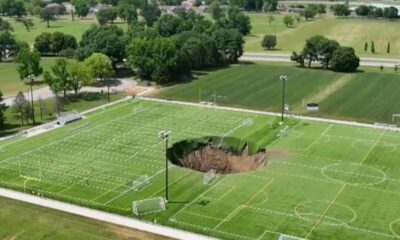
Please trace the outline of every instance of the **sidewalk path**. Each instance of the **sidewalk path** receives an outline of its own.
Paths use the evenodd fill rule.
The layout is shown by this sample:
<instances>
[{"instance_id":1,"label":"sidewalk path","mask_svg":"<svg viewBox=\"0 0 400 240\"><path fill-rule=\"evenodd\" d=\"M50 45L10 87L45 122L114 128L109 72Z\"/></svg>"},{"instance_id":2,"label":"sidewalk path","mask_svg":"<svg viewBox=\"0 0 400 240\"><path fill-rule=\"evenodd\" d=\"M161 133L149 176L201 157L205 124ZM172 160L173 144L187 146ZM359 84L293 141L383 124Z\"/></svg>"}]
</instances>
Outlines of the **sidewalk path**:
<instances>
[{"instance_id":1,"label":"sidewalk path","mask_svg":"<svg viewBox=\"0 0 400 240\"><path fill-rule=\"evenodd\" d=\"M132 78L119 78L120 84L117 86L112 86L109 91L123 91L129 88L135 87L138 83ZM36 102L39 98L44 99L46 99L54 97L54 95L48 86L42 88L34 90L33 93L33 98ZM102 90L107 93L107 88L106 86L104 87L84 87L79 91L82 92L101 92ZM4 101L6 105L11 106L15 97L16 96L6 96ZM30 92L26 92L24 93L26 97L26 98L30 100Z\"/></svg>"}]
</instances>

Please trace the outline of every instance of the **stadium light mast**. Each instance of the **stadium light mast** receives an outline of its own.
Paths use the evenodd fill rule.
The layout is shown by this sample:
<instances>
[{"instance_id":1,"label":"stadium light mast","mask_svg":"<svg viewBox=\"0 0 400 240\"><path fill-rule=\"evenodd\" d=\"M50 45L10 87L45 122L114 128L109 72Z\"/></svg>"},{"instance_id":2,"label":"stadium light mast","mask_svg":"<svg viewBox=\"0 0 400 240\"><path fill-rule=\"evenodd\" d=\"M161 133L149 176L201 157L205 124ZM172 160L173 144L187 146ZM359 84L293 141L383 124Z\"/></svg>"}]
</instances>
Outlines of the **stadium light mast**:
<instances>
[{"instance_id":1,"label":"stadium light mast","mask_svg":"<svg viewBox=\"0 0 400 240\"><path fill-rule=\"evenodd\" d=\"M31 108L32 120L33 124L35 124L35 113L34 108L33 95L33 91L32 86L35 80L35 75L31 74L29 75L28 76L28 77L30 85L31 101L31 106L32 110Z\"/></svg>"},{"instance_id":2,"label":"stadium light mast","mask_svg":"<svg viewBox=\"0 0 400 240\"><path fill-rule=\"evenodd\" d=\"M169 135L172 133L169 131L164 130L159 132L159 137L165 141L165 199L167 203L168 201L168 196L169 198L168 189L168 159L167 155L168 145Z\"/></svg>"},{"instance_id":3,"label":"stadium light mast","mask_svg":"<svg viewBox=\"0 0 400 240\"><path fill-rule=\"evenodd\" d=\"M281 119L281 123L282 125L284 121L284 117L285 103L285 88L286 82L288 79L289 78L285 75L281 75L280 77L280 81L281 80L283 84L282 93L282 104Z\"/></svg>"}]
</instances>

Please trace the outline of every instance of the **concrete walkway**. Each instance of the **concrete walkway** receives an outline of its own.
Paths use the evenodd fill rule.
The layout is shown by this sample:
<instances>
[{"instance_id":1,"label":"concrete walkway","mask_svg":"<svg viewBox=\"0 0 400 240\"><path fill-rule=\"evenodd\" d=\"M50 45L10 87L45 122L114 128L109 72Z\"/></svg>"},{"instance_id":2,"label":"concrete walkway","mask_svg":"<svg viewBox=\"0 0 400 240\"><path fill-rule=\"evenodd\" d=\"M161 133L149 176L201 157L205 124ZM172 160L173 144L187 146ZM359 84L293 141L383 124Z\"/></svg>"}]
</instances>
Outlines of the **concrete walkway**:
<instances>
[{"instance_id":1,"label":"concrete walkway","mask_svg":"<svg viewBox=\"0 0 400 240\"><path fill-rule=\"evenodd\" d=\"M135 219L101 211L79 206L54 200L35 196L29 194L23 193L8 189L0 188L0 196L16 200L61 211L109 223L121 226L140 230L175 239L194 240L209 240L216 239L205 236L189 232L168 227L156 224L140 221Z\"/></svg>"},{"instance_id":2,"label":"concrete walkway","mask_svg":"<svg viewBox=\"0 0 400 240\"><path fill-rule=\"evenodd\" d=\"M267 52L263 53L247 52L245 52L240 59L240 60L247 61L258 61L281 62L291 62L290 57L291 54L287 53L271 53ZM370 66L379 67L381 66L394 68L395 64L400 64L400 59L388 58L363 57L360 57L360 66Z\"/></svg>"},{"instance_id":3,"label":"concrete walkway","mask_svg":"<svg viewBox=\"0 0 400 240\"><path fill-rule=\"evenodd\" d=\"M124 91L129 88L135 87L138 83L132 78L119 78L120 84L116 86L112 86L110 89L111 93L113 91ZM54 96L53 92L52 92L48 86L42 88L34 90L33 93L33 97L34 101L38 100L39 98L44 99L53 98ZM104 87L84 87L79 91L82 92L100 92L102 91L107 92L107 88L106 86ZM6 105L11 106L15 97L16 96L8 96L4 98L4 103L5 101ZM24 94L26 98L30 100L31 97L30 92L25 92ZM68 92L71 93L73 92Z\"/></svg>"}]
</instances>

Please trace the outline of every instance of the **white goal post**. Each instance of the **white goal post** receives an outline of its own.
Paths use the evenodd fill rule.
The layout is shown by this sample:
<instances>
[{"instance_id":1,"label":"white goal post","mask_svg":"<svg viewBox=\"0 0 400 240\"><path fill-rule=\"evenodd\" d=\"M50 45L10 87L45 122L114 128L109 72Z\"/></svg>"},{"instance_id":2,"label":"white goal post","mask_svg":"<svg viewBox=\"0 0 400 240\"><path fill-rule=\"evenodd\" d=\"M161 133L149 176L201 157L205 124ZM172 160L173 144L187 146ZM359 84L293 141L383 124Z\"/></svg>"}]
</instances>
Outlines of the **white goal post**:
<instances>
[{"instance_id":1,"label":"white goal post","mask_svg":"<svg viewBox=\"0 0 400 240\"><path fill-rule=\"evenodd\" d=\"M215 181L216 183L219 177L218 174L217 174L215 169L212 169L208 171L204 176L204 177L203 181L204 185L211 185L215 183Z\"/></svg>"},{"instance_id":2,"label":"white goal post","mask_svg":"<svg viewBox=\"0 0 400 240\"><path fill-rule=\"evenodd\" d=\"M287 135L288 135L289 131L289 126L286 126L282 128L277 135L277 137L283 137Z\"/></svg>"},{"instance_id":3,"label":"white goal post","mask_svg":"<svg viewBox=\"0 0 400 240\"><path fill-rule=\"evenodd\" d=\"M166 203L164 199L160 197L155 197L157 198L146 199L137 201L133 201L132 206L132 210L135 215L141 215L159 212L167 210L166 209Z\"/></svg>"},{"instance_id":4,"label":"white goal post","mask_svg":"<svg viewBox=\"0 0 400 240\"><path fill-rule=\"evenodd\" d=\"M397 117L400 121L400 114L393 114L392 117L392 122L395 122L395 120Z\"/></svg>"},{"instance_id":5,"label":"white goal post","mask_svg":"<svg viewBox=\"0 0 400 240\"><path fill-rule=\"evenodd\" d=\"M280 235L278 240L306 240L308 239L296 237L288 235L282 234Z\"/></svg>"},{"instance_id":6,"label":"white goal post","mask_svg":"<svg viewBox=\"0 0 400 240\"><path fill-rule=\"evenodd\" d=\"M132 181L132 190L135 191L139 191L144 188L148 185L150 184L150 177L148 175L144 175Z\"/></svg>"}]
</instances>

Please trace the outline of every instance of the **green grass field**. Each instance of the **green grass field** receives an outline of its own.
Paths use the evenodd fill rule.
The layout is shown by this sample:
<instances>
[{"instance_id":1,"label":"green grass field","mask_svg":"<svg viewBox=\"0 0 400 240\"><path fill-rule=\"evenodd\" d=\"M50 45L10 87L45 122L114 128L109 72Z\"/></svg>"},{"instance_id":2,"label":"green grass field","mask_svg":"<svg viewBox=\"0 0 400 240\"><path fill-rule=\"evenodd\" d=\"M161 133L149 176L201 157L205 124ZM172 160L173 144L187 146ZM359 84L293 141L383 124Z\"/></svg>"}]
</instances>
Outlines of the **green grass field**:
<instances>
[{"instance_id":1,"label":"green grass field","mask_svg":"<svg viewBox=\"0 0 400 240\"><path fill-rule=\"evenodd\" d=\"M280 111L282 98L282 84L279 80L279 75L287 75L289 79L286 86L286 103L290 105L291 112L297 114L361 121L370 123L379 122L392 123L392 115L399 112L400 95L396 92L400 85L400 76L391 69L385 69L382 73L375 69L363 67L361 72L349 74L338 73L317 69L300 69L291 64L271 63L245 63L215 71L201 73L198 78L189 82L178 84L161 90L154 95L160 98L196 102L203 101L214 102L214 88L216 93L216 101L218 105L241 107L259 110ZM320 103L320 113L306 113L304 103L315 102Z\"/></svg>"},{"instance_id":2,"label":"green grass field","mask_svg":"<svg viewBox=\"0 0 400 240\"><path fill-rule=\"evenodd\" d=\"M2 225L0 229L0 239L61 239L65 240L70 239L120 239L150 239L154 240L169 239L148 233L104 223L89 219L61 212L46 208L33 205L4 198L0 198L0 221Z\"/></svg>"},{"instance_id":3,"label":"green grass field","mask_svg":"<svg viewBox=\"0 0 400 240\"><path fill-rule=\"evenodd\" d=\"M254 172L228 175L222 175L214 185L203 185L203 173L170 165L170 200L167 211L143 215L139 218L150 220L157 219L159 223L226 239L277 239L281 233L309 239L396 239L400 233L400 209L396 207L400 197L399 173L400 137L398 133L357 127L289 120L290 133L267 146L268 161L267 166ZM40 193L48 197L122 214L132 216L132 201L164 196L164 144L158 137L158 131L165 129L172 131L171 139L172 143L185 139L212 135L219 136L225 135L245 139L257 139L260 143L266 135L259 134L266 130L273 131L268 123L276 118L253 114L135 100L130 100L88 115L86 119L35 137L15 139L1 143L0 162L0 185L22 191ZM139 191L132 191L132 181L144 175L151 176L151 184ZM252 119L252 125L243 126L243 122Z\"/></svg>"},{"instance_id":4,"label":"green grass field","mask_svg":"<svg viewBox=\"0 0 400 240\"><path fill-rule=\"evenodd\" d=\"M272 27L268 27L267 14L248 14L251 18L254 29L252 36L246 38L245 51L254 52L266 51L261 48L261 41L264 34L271 33L276 34L278 43L276 48L285 52L299 51L303 48L305 40L314 35L324 35L325 37L337 40L341 45L354 47L357 54L361 55L391 58L400 56L400 34L396 29L400 27L400 22L394 22L378 20L356 19L337 19L332 17L328 17L308 22L303 21L297 26L293 28L287 28L283 25L282 16L277 15ZM371 46L371 41L375 41L375 47L376 53L372 54L370 50L365 53L364 48L365 41ZM386 51L388 42L391 42L391 50L389 54Z\"/></svg>"},{"instance_id":5,"label":"green grass field","mask_svg":"<svg viewBox=\"0 0 400 240\"><path fill-rule=\"evenodd\" d=\"M11 23L14 29L13 33L17 40L25 41L32 45L33 45L37 36L44 32L52 33L58 31L62 32L66 34L70 34L74 36L79 41L86 30L89 29L92 24L97 23L97 20L94 18L83 19L75 18L75 21L72 21L70 16L64 16L56 21L50 21L50 28L47 28L47 23L42 21L36 17L31 17L34 25L30 31L28 32L22 23L13 18L4 18Z\"/></svg>"},{"instance_id":6,"label":"green grass field","mask_svg":"<svg viewBox=\"0 0 400 240\"><path fill-rule=\"evenodd\" d=\"M4 96L10 96L14 95L20 91L25 92L29 90L29 85L25 84L25 81L21 80L18 73L16 69L18 64L12 63L0 63L0 89ZM55 62L56 58L42 58L41 63L43 70L50 70L50 68ZM43 84L34 85L34 88L38 88L43 87Z\"/></svg>"}]
</instances>

